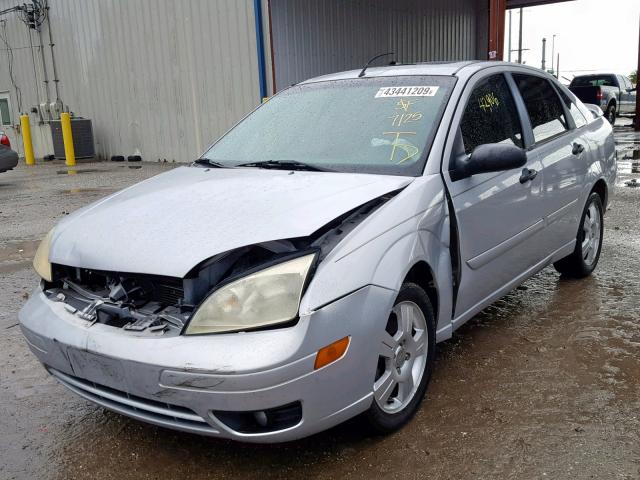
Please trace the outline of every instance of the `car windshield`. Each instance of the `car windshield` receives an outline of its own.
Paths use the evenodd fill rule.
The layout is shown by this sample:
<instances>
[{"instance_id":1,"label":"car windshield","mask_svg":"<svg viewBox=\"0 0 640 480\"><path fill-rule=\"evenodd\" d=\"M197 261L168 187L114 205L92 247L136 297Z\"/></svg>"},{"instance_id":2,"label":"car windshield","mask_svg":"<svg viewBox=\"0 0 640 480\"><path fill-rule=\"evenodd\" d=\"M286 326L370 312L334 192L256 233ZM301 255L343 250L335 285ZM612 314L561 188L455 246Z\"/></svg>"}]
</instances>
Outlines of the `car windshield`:
<instances>
[{"instance_id":1,"label":"car windshield","mask_svg":"<svg viewBox=\"0 0 640 480\"><path fill-rule=\"evenodd\" d=\"M593 75L595 76L583 76L574 78L569 86L575 87L592 86L615 86L615 82L613 76L609 75L605 75L599 76Z\"/></svg>"},{"instance_id":2,"label":"car windshield","mask_svg":"<svg viewBox=\"0 0 640 480\"><path fill-rule=\"evenodd\" d=\"M260 162L268 162L268 168L289 168L295 163L322 170L416 176L421 174L437 127L456 79L450 76L403 76L340 80L313 83L294 86L273 97L248 116L218 141L202 157L223 166L239 166L244 164L258 167Z\"/></svg>"}]
</instances>

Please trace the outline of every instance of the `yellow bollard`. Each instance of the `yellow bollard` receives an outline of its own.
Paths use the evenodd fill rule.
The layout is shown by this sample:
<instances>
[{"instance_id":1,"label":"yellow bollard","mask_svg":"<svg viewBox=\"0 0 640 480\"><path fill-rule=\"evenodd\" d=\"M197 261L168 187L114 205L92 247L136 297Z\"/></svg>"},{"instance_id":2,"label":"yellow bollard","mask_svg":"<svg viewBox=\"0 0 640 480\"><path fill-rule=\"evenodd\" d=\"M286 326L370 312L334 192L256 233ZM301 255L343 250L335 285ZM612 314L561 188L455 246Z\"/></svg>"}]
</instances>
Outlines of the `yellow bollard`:
<instances>
[{"instance_id":1,"label":"yellow bollard","mask_svg":"<svg viewBox=\"0 0 640 480\"><path fill-rule=\"evenodd\" d=\"M65 163L68 166L74 166L76 165L72 131L71 126L71 122L69 114L63 111L60 116L63 138L64 147L66 160Z\"/></svg>"},{"instance_id":2,"label":"yellow bollard","mask_svg":"<svg viewBox=\"0 0 640 480\"><path fill-rule=\"evenodd\" d=\"M30 127L29 116L25 114L20 116L20 120L21 130L23 141L25 159L26 165L34 165L35 163Z\"/></svg>"}]
</instances>

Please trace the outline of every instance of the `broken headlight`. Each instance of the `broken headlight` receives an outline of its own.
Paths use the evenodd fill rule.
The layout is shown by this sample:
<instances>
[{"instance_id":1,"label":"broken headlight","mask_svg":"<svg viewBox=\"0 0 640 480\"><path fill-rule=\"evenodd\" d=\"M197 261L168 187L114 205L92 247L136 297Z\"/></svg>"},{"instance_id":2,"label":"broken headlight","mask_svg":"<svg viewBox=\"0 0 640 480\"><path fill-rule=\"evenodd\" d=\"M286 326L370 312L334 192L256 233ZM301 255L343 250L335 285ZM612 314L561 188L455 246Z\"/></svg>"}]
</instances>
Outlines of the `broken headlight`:
<instances>
[{"instance_id":1,"label":"broken headlight","mask_svg":"<svg viewBox=\"0 0 640 480\"><path fill-rule=\"evenodd\" d=\"M49 256L50 244L53 230L52 228L40 243L36 251L33 261L33 266L38 275L45 280L51 282L52 280L52 267L49 261Z\"/></svg>"},{"instance_id":2,"label":"broken headlight","mask_svg":"<svg viewBox=\"0 0 640 480\"><path fill-rule=\"evenodd\" d=\"M301 297L308 273L315 259L315 254L310 254L274 265L231 282L214 291L200 306L192 317L184 334L197 334L239 331L288 322L297 316Z\"/></svg>"}]
</instances>

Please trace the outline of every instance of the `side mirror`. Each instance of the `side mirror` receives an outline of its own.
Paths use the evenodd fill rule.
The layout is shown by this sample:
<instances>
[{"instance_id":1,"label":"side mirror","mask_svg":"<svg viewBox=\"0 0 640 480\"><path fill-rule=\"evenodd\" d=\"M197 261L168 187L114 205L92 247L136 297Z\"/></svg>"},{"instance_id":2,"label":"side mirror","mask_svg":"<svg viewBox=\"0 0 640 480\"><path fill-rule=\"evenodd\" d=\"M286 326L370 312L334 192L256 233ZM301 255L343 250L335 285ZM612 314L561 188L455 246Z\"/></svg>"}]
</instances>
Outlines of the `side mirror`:
<instances>
[{"instance_id":1,"label":"side mirror","mask_svg":"<svg viewBox=\"0 0 640 480\"><path fill-rule=\"evenodd\" d=\"M526 164L527 160L526 152L523 149L513 145L505 144L486 144L476 147L469 157L461 157L456 162L455 168L451 173L452 180L458 180L482 173L504 171L522 167Z\"/></svg>"}]
</instances>

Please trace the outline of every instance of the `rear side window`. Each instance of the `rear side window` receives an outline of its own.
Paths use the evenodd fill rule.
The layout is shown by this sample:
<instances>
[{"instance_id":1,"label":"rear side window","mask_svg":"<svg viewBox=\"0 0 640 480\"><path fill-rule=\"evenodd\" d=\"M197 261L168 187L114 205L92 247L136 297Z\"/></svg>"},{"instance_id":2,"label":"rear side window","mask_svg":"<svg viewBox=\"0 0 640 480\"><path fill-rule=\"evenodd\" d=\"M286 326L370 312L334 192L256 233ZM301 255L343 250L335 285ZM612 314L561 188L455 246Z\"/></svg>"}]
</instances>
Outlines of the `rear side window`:
<instances>
[{"instance_id":1,"label":"rear side window","mask_svg":"<svg viewBox=\"0 0 640 480\"><path fill-rule=\"evenodd\" d=\"M562 89L558 89L561 98L566 107L574 121L576 128L580 128L588 123L586 119L577 106Z\"/></svg>"},{"instance_id":2,"label":"rear side window","mask_svg":"<svg viewBox=\"0 0 640 480\"><path fill-rule=\"evenodd\" d=\"M506 81L502 73L487 78L476 85L468 101L460 126L466 154L470 154L479 145L495 143L505 143L522 147L522 129L513 97Z\"/></svg>"},{"instance_id":3,"label":"rear side window","mask_svg":"<svg viewBox=\"0 0 640 480\"><path fill-rule=\"evenodd\" d=\"M552 86L547 80L536 76L514 74L513 76L523 99L531 121L535 142L540 142L553 137L562 133L568 129L567 121L559 98Z\"/></svg>"}]
</instances>

